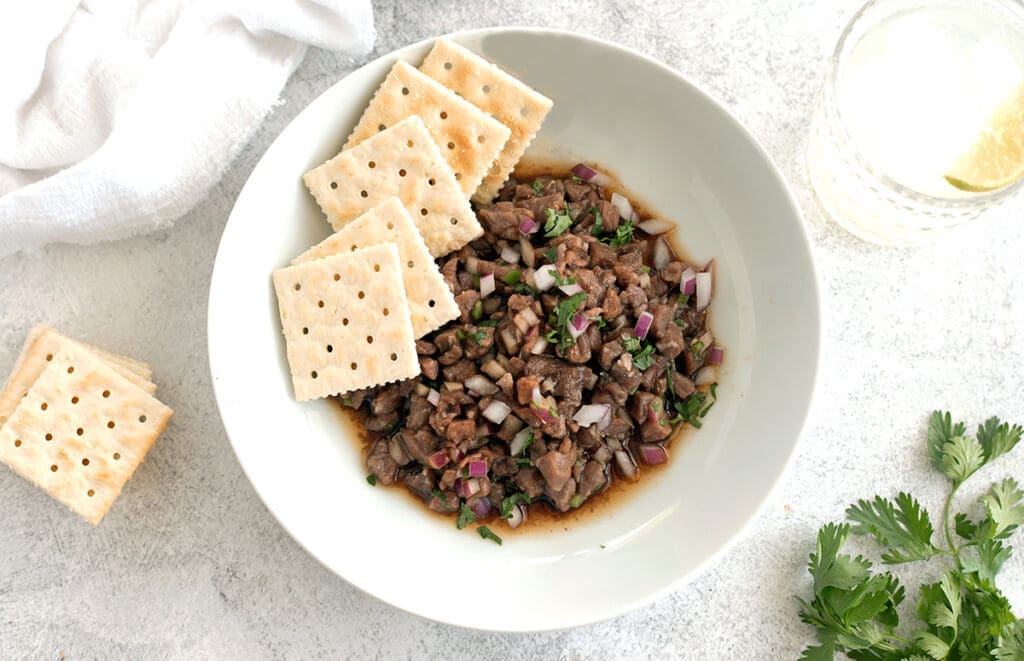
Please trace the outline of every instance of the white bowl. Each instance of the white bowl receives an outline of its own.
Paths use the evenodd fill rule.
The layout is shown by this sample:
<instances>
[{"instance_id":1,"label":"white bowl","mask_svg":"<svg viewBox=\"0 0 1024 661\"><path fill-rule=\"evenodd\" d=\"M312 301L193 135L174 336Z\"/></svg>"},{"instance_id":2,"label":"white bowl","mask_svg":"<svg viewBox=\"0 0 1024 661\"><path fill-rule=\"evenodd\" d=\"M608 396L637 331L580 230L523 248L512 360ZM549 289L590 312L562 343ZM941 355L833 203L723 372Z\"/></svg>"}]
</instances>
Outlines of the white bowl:
<instances>
[{"instance_id":1,"label":"white bowl","mask_svg":"<svg viewBox=\"0 0 1024 661\"><path fill-rule=\"evenodd\" d=\"M270 511L308 552L354 585L398 607L434 620L480 629L516 631L545 630L585 624L627 612L681 586L718 558L759 511L792 456L810 405L818 365L819 303L811 253L797 205L767 153L724 108L678 73L636 52L583 35L545 30L493 29L456 34L454 38L554 99L554 108L527 156L571 163L580 160L605 164L652 209L679 223L679 239L695 262L717 259L711 327L727 350L717 402L700 430L673 445L671 464L594 517L553 530L515 534L499 523L492 527L505 538L500 547L427 511L397 489L367 486L359 441L343 424L335 402L294 402L270 274L329 233L329 226L300 180L301 174L335 154L397 57L418 65L433 40L415 44L375 60L336 83L298 115L267 150L239 196L221 240L211 284L208 331L211 372L221 416L240 463Z\"/></svg>"}]
</instances>

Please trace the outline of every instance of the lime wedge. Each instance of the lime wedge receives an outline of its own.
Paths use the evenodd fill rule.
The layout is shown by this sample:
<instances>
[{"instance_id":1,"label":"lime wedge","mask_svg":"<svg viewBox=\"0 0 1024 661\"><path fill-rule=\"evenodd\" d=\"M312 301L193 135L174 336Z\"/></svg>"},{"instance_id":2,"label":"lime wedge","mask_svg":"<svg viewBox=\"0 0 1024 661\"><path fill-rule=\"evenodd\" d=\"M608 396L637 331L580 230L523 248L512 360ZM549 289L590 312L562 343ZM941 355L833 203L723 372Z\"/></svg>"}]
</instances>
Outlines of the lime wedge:
<instances>
[{"instance_id":1,"label":"lime wedge","mask_svg":"<svg viewBox=\"0 0 1024 661\"><path fill-rule=\"evenodd\" d=\"M989 123L983 130L974 146L959 158L955 164L944 177L953 187L970 192L987 192L1006 187L1024 176L1024 84L1008 95L993 115Z\"/></svg>"}]
</instances>

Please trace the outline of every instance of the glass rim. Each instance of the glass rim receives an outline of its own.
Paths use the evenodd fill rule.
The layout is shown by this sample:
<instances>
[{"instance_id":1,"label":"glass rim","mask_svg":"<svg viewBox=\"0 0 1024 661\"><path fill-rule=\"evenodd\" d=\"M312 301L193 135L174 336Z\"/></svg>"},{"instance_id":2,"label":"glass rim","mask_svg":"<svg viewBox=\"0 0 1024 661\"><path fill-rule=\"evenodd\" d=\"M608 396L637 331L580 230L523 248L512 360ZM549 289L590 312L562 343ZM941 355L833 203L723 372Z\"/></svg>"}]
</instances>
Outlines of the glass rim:
<instances>
[{"instance_id":1,"label":"glass rim","mask_svg":"<svg viewBox=\"0 0 1024 661\"><path fill-rule=\"evenodd\" d=\"M841 33L831 56L827 71L822 101L826 113L833 112L836 120L835 126L855 162L885 187L899 195L918 203L940 208L992 207L1024 189L1024 177L1002 188L985 192L969 192L965 195L942 196L925 193L903 184L872 164L856 146L840 111L836 90L836 83L851 37L857 28L867 21L873 11L880 5L892 4L903 0L868 0L850 19ZM1024 0L991 0L1020 14L1024 26Z\"/></svg>"}]
</instances>

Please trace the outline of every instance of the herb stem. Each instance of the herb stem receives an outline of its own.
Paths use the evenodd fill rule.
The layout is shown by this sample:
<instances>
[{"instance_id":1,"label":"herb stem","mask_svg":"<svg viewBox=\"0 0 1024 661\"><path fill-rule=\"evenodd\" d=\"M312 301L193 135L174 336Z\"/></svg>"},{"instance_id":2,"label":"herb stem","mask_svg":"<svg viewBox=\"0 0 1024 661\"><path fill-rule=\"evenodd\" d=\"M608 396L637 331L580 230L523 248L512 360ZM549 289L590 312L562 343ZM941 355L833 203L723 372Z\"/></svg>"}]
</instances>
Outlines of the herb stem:
<instances>
[{"instance_id":1,"label":"herb stem","mask_svg":"<svg viewBox=\"0 0 1024 661\"><path fill-rule=\"evenodd\" d=\"M959 553L959 549L953 541L952 528L950 520L950 512L953 499L961 483L955 483L945 500L943 512L944 530L947 544L949 551L958 567L962 565Z\"/></svg>"}]
</instances>

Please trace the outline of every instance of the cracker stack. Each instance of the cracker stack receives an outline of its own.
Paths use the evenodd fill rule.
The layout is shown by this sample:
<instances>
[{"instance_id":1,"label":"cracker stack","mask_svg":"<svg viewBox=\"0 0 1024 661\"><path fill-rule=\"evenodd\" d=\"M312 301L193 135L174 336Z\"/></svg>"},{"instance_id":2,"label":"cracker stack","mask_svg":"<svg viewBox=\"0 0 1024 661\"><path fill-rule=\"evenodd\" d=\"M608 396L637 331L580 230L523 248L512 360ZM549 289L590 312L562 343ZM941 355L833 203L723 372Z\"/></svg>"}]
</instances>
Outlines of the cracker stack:
<instances>
[{"instance_id":1,"label":"cracker stack","mask_svg":"<svg viewBox=\"0 0 1024 661\"><path fill-rule=\"evenodd\" d=\"M551 108L551 101L483 59L445 39L438 41L419 71L403 61L396 62L337 156L306 173L302 178L336 232L273 274L295 396L299 400L330 396L410 378L420 373L414 341L459 316L459 309L434 260L458 249L484 234L468 201L489 202L507 179Z\"/></svg>"},{"instance_id":2,"label":"cracker stack","mask_svg":"<svg viewBox=\"0 0 1024 661\"><path fill-rule=\"evenodd\" d=\"M153 397L156 387L150 380L151 373L147 365L76 342L41 324L32 330L0 397L0 460L93 524L99 523L173 415L171 410Z\"/></svg>"}]
</instances>

